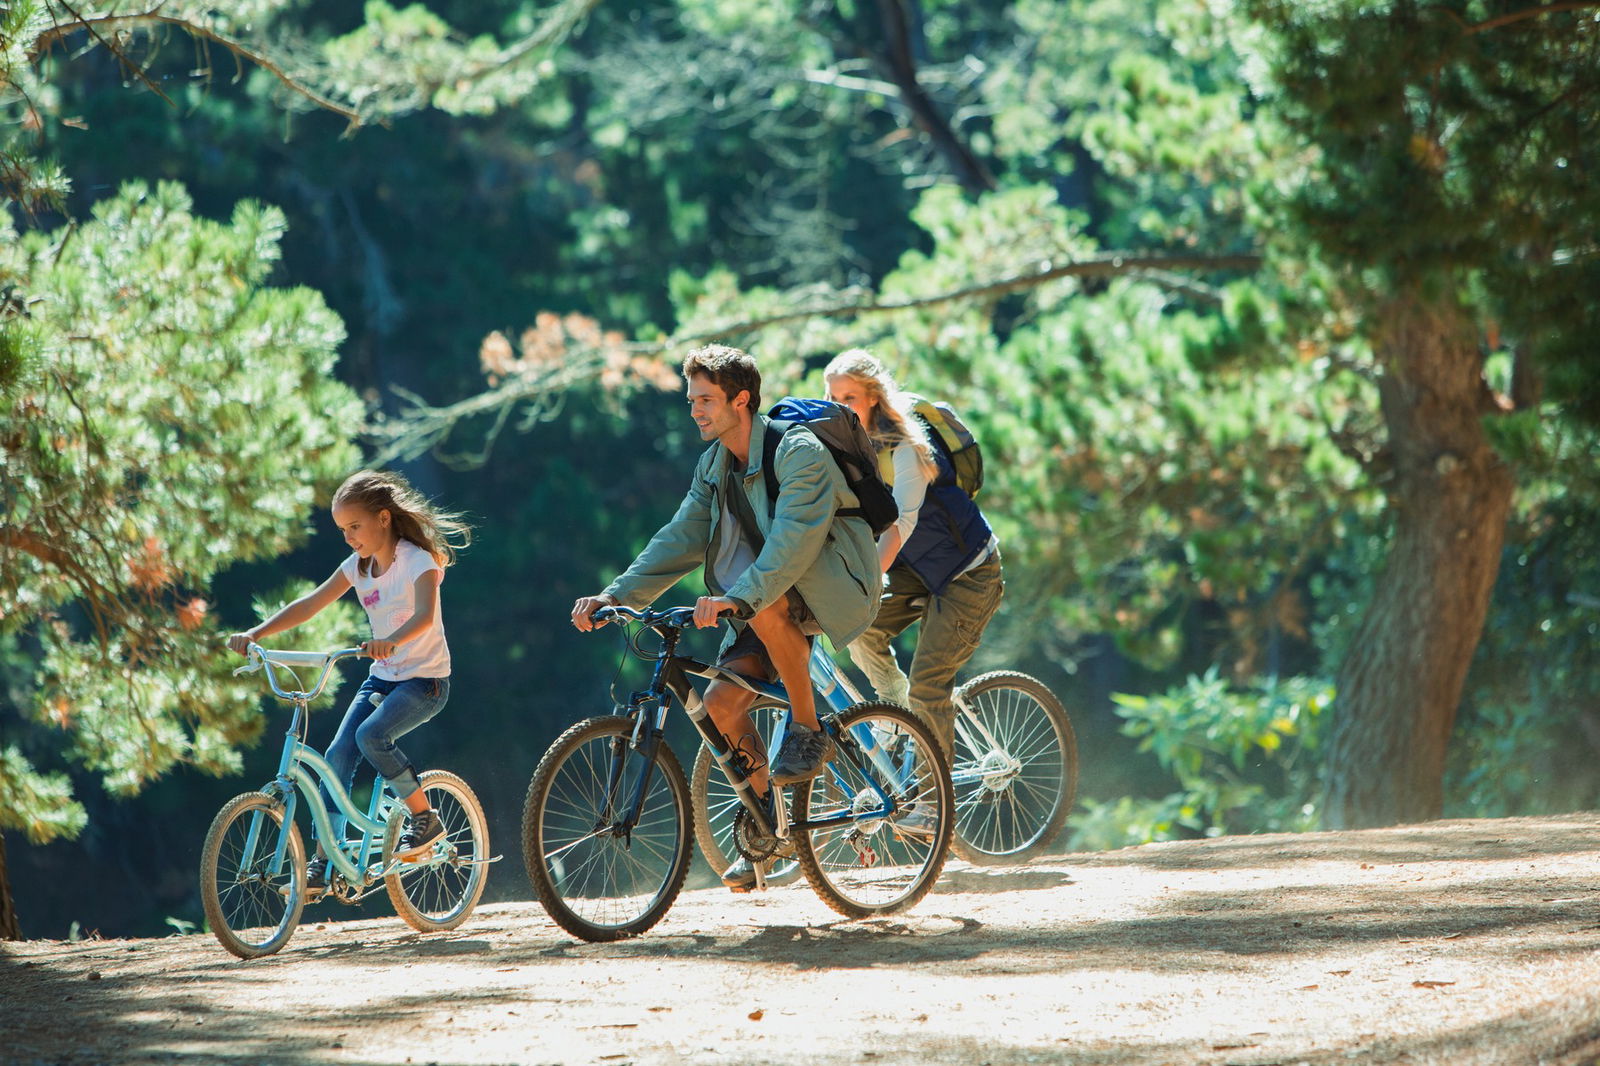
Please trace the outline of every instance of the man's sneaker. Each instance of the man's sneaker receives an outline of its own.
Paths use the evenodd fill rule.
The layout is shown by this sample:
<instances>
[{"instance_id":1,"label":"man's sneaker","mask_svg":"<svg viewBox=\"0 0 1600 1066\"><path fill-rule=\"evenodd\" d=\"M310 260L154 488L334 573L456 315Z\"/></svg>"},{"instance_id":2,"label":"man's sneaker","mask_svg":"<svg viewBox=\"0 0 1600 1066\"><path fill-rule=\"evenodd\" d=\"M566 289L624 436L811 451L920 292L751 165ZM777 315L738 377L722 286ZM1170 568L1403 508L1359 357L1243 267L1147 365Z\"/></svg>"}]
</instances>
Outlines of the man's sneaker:
<instances>
[{"instance_id":1,"label":"man's sneaker","mask_svg":"<svg viewBox=\"0 0 1600 1066\"><path fill-rule=\"evenodd\" d=\"M318 898L327 891L327 871L329 860L322 856L315 856L306 863L306 888L308 901Z\"/></svg>"},{"instance_id":2,"label":"man's sneaker","mask_svg":"<svg viewBox=\"0 0 1600 1066\"><path fill-rule=\"evenodd\" d=\"M407 826L401 833L395 854L396 859L410 859L420 857L430 849L432 845L444 836L445 830L436 813L431 808L423 812L411 815Z\"/></svg>"},{"instance_id":3,"label":"man's sneaker","mask_svg":"<svg viewBox=\"0 0 1600 1066\"><path fill-rule=\"evenodd\" d=\"M734 892L748 892L756 886L756 873L753 865L746 857L740 856L722 873L721 878L723 884Z\"/></svg>"},{"instance_id":4,"label":"man's sneaker","mask_svg":"<svg viewBox=\"0 0 1600 1066\"><path fill-rule=\"evenodd\" d=\"M797 723L791 723L782 742L777 756L770 768L770 780L777 785L790 785L816 777L821 773L825 764L835 756L836 748L834 741L823 730L813 730Z\"/></svg>"}]
</instances>

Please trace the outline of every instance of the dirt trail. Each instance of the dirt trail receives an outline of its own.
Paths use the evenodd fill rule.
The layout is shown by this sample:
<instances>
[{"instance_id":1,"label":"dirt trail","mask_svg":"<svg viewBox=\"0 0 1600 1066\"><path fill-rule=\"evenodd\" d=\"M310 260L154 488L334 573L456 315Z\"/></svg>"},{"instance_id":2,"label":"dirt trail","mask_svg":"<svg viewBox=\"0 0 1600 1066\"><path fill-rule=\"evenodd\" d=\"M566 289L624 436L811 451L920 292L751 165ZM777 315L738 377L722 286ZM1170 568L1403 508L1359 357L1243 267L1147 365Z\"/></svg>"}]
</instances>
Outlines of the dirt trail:
<instances>
[{"instance_id":1,"label":"dirt trail","mask_svg":"<svg viewBox=\"0 0 1600 1066\"><path fill-rule=\"evenodd\" d=\"M1380 831L1232 838L1052 857L1024 867L978 868L952 861L939 889L910 914L860 923L837 920L802 883L761 896L733 896L717 888L689 891L651 935L616 945L585 945L562 934L533 902L489 905L455 933L420 937L392 918L337 923L334 905L318 906L280 955L248 963L233 960L207 935L147 940L0 944L0 1063L142 1063L146 1062L344 1064L590 1063L801 1064L913 1063L1236 1064L1420 1063L1589 1066L1600 1061L1600 815L1541 819L1445 822ZM495 875L522 878L509 859Z\"/></svg>"}]
</instances>

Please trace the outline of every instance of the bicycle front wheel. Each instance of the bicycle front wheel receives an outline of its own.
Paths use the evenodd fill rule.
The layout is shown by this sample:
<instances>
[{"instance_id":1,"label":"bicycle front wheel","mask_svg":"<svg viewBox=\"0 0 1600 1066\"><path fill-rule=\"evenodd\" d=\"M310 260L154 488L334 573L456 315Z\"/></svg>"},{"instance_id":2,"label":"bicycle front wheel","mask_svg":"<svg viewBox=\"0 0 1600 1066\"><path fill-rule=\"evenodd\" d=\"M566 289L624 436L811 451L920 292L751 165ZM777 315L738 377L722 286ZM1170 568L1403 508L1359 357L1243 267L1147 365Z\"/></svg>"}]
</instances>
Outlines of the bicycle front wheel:
<instances>
[{"instance_id":1,"label":"bicycle front wheel","mask_svg":"<svg viewBox=\"0 0 1600 1066\"><path fill-rule=\"evenodd\" d=\"M703 856L715 874L722 874L739 856L733 841L734 818L741 806L738 795L706 746L701 744L691 771L690 782L695 837ZM762 699L750 711L765 751L770 751L772 735L781 728L787 713L787 705ZM765 874L765 884L770 887L780 887L797 881L802 874L796 860L779 856L769 860L772 866Z\"/></svg>"},{"instance_id":2,"label":"bicycle front wheel","mask_svg":"<svg viewBox=\"0 0 1600 1066\"><path fill-rule=\"evenodd\" d=\"M216 815L204 841L200 869L200 889L203 908L211 930L223 947L239 958L250 959L275 953L287 942L298 924L305 900L306 855L298 829L292 822L285 825L283 804L262 792L250 792L232 798ZM281 862L276 862L279 841L286 836Z\"/></svg>"},{"instance_id":3,"label":"bicycle front wheel","mask_svg":"<svg viewBox=\"0 0 1600 1066\"><path fill-rule=\"evenodd\" d=\"M956 836L951 846L959 857L979 865L1026 861L1051 844L1060 831L1074 801L1078 772L1076 738L1065 707L1041 681L1016 671L994 671L973 679L956 689L955 754L952 770L956 799Z\"/></svg>"},{"instance_id":4,"label":"bicycle front wheel","mask_svg":"<svg viewBox=\"0 0 1600 1066\"><path fill-rule=\"evenodd\" d=\"M808 881L827 905L844 916L857 918L898 912L913 906L932 888L945 862L952 830L954 799L946 762L930 731L909 711L891 704L861 703L836 718L838 752L819 777L793 786L796 821L838 821L831 827L795 832L799 861Z\"/></svg>"},{"instance_id":5,"label":"bicycle front wheel","mask_svg":"<svg viewBox=\"0 0 1600 1066\"><path fill-rule=\"evenodd\" d=\"M524 863L538 899L557 924L576 937L593 942L613 941L645 932L663 917L681 889L691 857L691 814L687 782L678 759L663 742L648 761L632 747L633 720L619 716L601 716L579 722L563 733L543 756L530 783L523 812L522 833ZM636 824L626 830L619 824L630 811L641 779L645 786Z\"/></svg>"},{"instance_id":6,"label":"bicycle front wheel","mask_svg":"<svg viewBox=\"0 0 1600 1066\"><path fill-rule=\"evenodd\" d=\"M453 929L463 923L478 903L485 887L489 846L485 815L472 789L458 775L442 770L430 770L419 775L420 787L446 830L426 859L402 864L385 878L387 893L398 915L411 927L423 932ZM404 819L396 816L389 821L383 851L386 868L396 847Z\"/></svg>"}]
</instances>

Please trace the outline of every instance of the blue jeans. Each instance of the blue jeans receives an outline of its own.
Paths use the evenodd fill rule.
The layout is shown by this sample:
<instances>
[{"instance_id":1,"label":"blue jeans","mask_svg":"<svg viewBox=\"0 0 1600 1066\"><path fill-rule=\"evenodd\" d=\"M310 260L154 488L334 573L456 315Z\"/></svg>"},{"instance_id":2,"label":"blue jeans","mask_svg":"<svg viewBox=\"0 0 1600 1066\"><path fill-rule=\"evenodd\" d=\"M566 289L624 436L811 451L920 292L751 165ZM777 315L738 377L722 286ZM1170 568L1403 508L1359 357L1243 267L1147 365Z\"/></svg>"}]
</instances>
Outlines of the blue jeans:
<instances>
[{"instance_id":1,"label":"blue jeans","mask_svg":"<svg viewBox=\"0 0 1600 1066\"><path fill-rule=\"evenodd\" d=\"M414 767L394 741L433 718L448 701L450 678L412 678L395 682L370 676L362 684L345 715L325 756L335 775L347 792L352 785L360 751L402 800L418 790L419 784ZM337 841L343 839L347 820L324 787L320 790ZM375 694L380 703L373 704Z\"/></svg>"}]
</instances>

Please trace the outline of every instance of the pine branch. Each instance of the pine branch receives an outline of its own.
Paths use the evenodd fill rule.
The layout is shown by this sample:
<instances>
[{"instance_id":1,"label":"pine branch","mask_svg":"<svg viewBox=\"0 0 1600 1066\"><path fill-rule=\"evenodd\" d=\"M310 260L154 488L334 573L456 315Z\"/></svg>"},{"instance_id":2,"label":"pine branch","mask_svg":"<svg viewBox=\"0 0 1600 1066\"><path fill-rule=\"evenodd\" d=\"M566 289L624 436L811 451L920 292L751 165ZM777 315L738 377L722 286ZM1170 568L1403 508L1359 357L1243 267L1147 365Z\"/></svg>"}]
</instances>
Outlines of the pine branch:
<instances>
[{"instance_id":1,"label":"pine branch","mask_svg":"<svg viewBox=\"0 0 1600 1066\"><path fill-rule=\"evenodd\" d=\"M146 84L166 99L136 64L131 64L120 49L100 35L100 28L113 32L125 29L137 29L153 24L175 26L197 39L214 43L228 50L238 60L248 61L273 75L286 87L320 107L346 118L352 130L362 124L361 116L355 111L339 104L301 83L265 55L185 17L161 14L159 6L143 13L85 17L67 8L74 17L69 21L56 24L37 37L27 52L29 63L36 62L40 55L58 41L80 31L88 32L122 61L129 64Z\"/></svg>"},{"instance_id":2,"label":"pine branch","mask_svg":"<svg viewBox=\"0 0 1600 1066\"><path fill-rule=\"evenodd\" d=\"M1247 270L1260 266L1261 258L1256 255L1216 256L1139 256L1112 254L1055 266L1045 262L1039 271L932 295L901 300L854 302L795 310L727 326L688 337L676 337L662 348L718 341L734 335L817 317L835 317L904 311L966 300L988 300L1069 277L1105 277L1135 273L1148 273L1148 280L1194 294L1194 283L1184 280L1178 285L1166 269Z\"/></svg>"},{"instance_id":3,"label":"pine branch","mask_svg":"<svg viewBox=\"0 0 1600 1066\"><path fill-rule=\"evenodd\" d=\"M1469 36L1551 14L1600 6L1600 0L1563 0L1555 3L1540 5L1518 10L1476 23L1469 23L1456 11L1442 5L1432 5L1426 9L1443 15L1460 27L1465 34Z\"/></svg>"},{"instance_id":4,"label":"pine branch","mask_svg":"<svg viewBox=\"0 0 1600 1066\"><path fill-rule=\"evenodd\" d=\"M1139 256L1115 254L1059 265L1043 264L1041 270L927 296L896 300L859 300L805 308L672 336L663 342L628 344L620 349L633 355L654 355L807 319L854 316L898 312L968 300L988 300L1069 277L1100 277L1134 274L1192 296L1214 300L1219 298L1215 291L1196 282L1166 273L1167 269L1246 270L1260 266L1261 256ZM397 419L367 425L366 435L379 443L374 462L380 465L398 458L413 458L441 443L459 423L478 416L496 415L497 431L509 409L518 403L539 402L596 377L605 366L608 349L573 347L565 359L538 373L518 374L484 392L449 405L432 406L413 394L400 393L409 408ZM462 459L480 463L488 457L486 447Z\"/></svg>"},{"instance_id":5,"label":"pine branch","mask_svg":"<svg viewBox=\"0 0 1600 1066\"><path fill-rule=\"evenodd\" d=\"M131 71L147 88L170 106L174 103L157 84L151 79L143 68L129 59L120 47L101 35L95 24L106 22L105 18L86 19L65 0L51 0L52 4L59 3L72 17L73 22L68 24L83 28L127 70ZM62 25L59 23L35 42L35 47L39 48L39 41L46 41L45 48L55 41L51 34ZM30 64L35 61L38 52L30 51L28 58ZM52 10L52 18L56 17Z\"/></svg>"},{"instance_id":6,"label":"pine branch","mask_svg":"<svg viewBox=\"0 0 1600 1066\"><path fill-rule=\"evenodd\" d=\"M997 182L986 166L957 134L921 85L912 48L910 19L903 0L878 0L878 11L887 47L886 65L890 79L899 87L901 97L914 116L915 123L924 131L947 161L968 193L974 195L996 190Z\"/></svg>"},{"instance_id":7,"label":"pine branch","mask_svg":"<svg viewBox=\"0 0 1600 1066\"><path fill-rule=\"evenodd\" d=\"M492 60L478 65L463 73L460 77L469 80L476 80L496 71L513 65L534 51L558 43L598 6L600 0L569 0L537 29L522 40L505 48Z\"/></svg>"}]
</instances>

